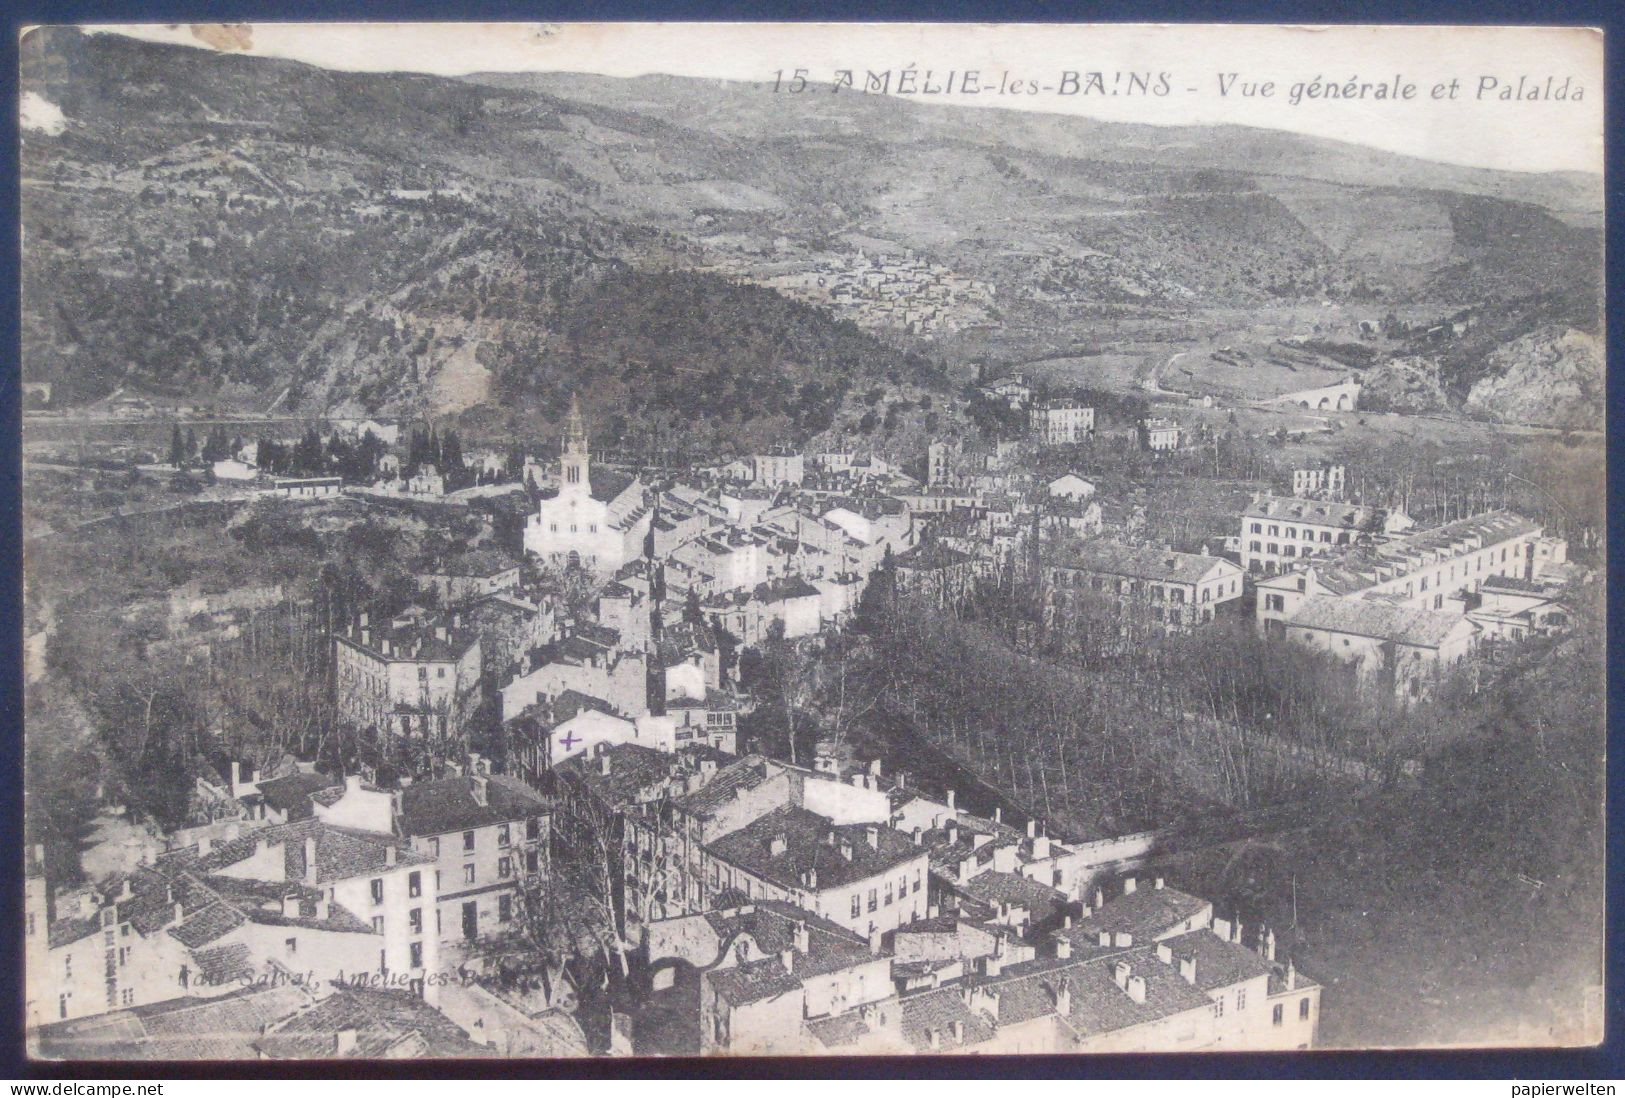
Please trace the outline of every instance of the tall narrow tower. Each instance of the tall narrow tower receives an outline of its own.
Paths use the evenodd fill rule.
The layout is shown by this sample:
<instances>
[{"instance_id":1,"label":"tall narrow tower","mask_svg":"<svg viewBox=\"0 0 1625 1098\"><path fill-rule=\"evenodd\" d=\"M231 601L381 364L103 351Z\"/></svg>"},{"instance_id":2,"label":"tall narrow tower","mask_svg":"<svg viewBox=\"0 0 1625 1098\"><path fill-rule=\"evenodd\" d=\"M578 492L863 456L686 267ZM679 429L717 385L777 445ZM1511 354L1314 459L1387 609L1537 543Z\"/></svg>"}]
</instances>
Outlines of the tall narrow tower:
<instances>
[{"instance_id":1,"label":"tall narrow tower","mask_svg":"<svg viewBox=\"0 0 1625 1098\"><path fill-rule=\"evenodd\" d=\"M561 453L561 494L584 495L590 492L589 466L590 462L588 435L577 397L573 393Z\"/></svg>"}]
</instances>

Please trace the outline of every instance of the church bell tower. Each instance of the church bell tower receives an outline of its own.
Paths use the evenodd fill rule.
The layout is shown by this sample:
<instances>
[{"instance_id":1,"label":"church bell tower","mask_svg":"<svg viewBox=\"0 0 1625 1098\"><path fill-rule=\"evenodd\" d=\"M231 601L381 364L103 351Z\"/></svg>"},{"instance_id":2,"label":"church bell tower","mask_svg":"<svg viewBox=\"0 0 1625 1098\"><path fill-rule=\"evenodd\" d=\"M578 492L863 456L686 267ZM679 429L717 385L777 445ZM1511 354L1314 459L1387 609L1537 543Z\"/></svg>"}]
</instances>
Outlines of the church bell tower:
<instances>
[{"instance_id":1,"label":"church bell tower","mask_svg":"<svg viewBox=\"0 0 1625 1098\"><path fill-rule=\"evenodd\" d=\"M572 397L561 454L561 494L584 495L590 492L589 466L590 462L588 434L577 396Z\"/></svg>"}]
</instances>

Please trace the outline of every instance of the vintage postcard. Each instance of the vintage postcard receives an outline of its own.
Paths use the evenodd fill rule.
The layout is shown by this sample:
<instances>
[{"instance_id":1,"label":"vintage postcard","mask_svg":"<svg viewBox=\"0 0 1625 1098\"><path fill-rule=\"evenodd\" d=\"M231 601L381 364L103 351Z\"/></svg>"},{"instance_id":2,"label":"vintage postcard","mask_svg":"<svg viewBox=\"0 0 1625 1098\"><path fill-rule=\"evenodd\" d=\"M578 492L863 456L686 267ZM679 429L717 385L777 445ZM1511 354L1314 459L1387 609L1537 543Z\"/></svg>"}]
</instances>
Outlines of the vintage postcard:
<instances>
[{"instance_id":1,"label":"vintage postcard","mask_svg":"<svg viewBox=\"0 0 1625 1098\"><path fill-rule=\"evenodd\" d=\"M143 1060L1047 1053L1594 1044L1603 1036L1605 647L1602 33L1584 28L809 24L399 24L35 26L21 36L22 329L28 1046L39 1059Z\"/></svg>"}]
</instances>

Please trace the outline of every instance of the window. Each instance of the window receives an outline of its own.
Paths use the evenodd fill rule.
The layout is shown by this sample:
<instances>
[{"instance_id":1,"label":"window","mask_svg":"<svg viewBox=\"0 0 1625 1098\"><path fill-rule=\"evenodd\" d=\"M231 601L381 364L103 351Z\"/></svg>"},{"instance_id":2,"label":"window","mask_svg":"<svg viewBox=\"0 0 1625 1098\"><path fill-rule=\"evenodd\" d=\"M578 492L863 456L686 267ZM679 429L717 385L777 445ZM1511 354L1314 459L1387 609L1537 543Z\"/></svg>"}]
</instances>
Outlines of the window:
<instances>
[{"instance_id":1,"label":"window","mask_svg":"<svg viewBox=\"0 0 1625 1098\"><path fill-rule=\"evenodd\" d=\"M537 818L531 818L526 821L526 841L535 841L539 838L540 826L540 820Z\"/></svg>"},{"instance_id":2,"label":"window","mask_svg":"<svg viewBox=\"0 0 1625 1098\"><path fill-rule=\"evenodd\" d=\"M508 857L501 857L498 862L498 876L501 878L507 878L512 876L512 859Z\"/></svg>"},{"instance_id":3,"label":"window","mask_svg":"<svg viewBox=\"0 0 1625 1098\"><path fill-rule=\"evenodd\" d=\"M509 824L501 824L498 830L498 845L505 848L511 844L511 832Z\"/></svg>"},{"instance_id":4,"label":"window","mask_svg":"<svg viewBox=\"0 0 1625 1098\"><path fill-rule=\"evenodd\" d=\"M475 848L475 832L471 830L463 832L463 851L473 851Z\"/></svg>"},{"instance_id":5,"label":"window","mask_svg":"<svg viewBox=\"0 0 1625 1098\"><path fill-rule=\"evenodd\" d=\"M1249 532L1256 534L1261 533L1261 524L1256 522L1251 524L1251 531Z\"/></svg>"},{"instance_id":6,"label":"window","mask_svg":"<svg viewBox=\"0 0 1625 1098\"><path fill-rule=\"evenodd\" d=\"M421 934L423 929L422 908L413 908L408 912L409 931L413 934Z\"/></svg>"},{"instance_id":7,"label":"window","mask_svg":"<svg viewBox=\"0 0 1625 1098\"><path fill-rule=\"evenodd\" d=\"M467 884L471 884L475 883L476 877L476 868L473 862L464 865L463 870L463 883Z\"/></svg>"},{"instance_id":8,"label":"window","mask_svg":"<svg viewBox=\"0 0 1625 1098\"><path fill-rule=\"evenodd\" d=\"M867 899L867 910L872 913L876 911L878 907L878 900L877 889L873 888L868 890Z\"/></svg>"},{"instance_id":9,"label":"window","mask_svg":"<svg viewBox=\"0 0 1625 1098\"><path fill-rule=\"evenodd\" d=\"M526 852L526 873L535 874L539 872L539 857L537 849L531 849Z\"/></svg>"},{"instance_id":10,"label":"window","mask_svg":"<svg viewBox=\"0 0 1625 1098\"><path fill-rule=\"evenodd\" d=\"M1268 611L1274 611L1278 612L1284 610L1284 596L1279 594L1267 594L1265 598L1265 609Z\"/></svg>"},{"instance_id":11,"label":"window","mask_svg":"<svg viewBox=\"0 0 1625 1098\"><path fill-rule=\"evenodd\" d=\"M884 886L884 906L890 906L893 902L894 897L893 892L893 888L891 883L888 879Z\"/></svg>"},{"instance_id":12,"label":"window","mask_svg":"<svg viewBox=\"0 0 1625 1098\"><path fill-rule=\"evenodd\" d=\"M437 894L440 892L442 879L441 875L441 871L437 869L434 872L434 877Z\"/></svg>"},{"instance_id":13,"label":"window","mask_svg":"<svg viewBox=\"0 0 1625 1098\"><path fill-rule=\"evenodd\" d=\"M854 893L851 898L851 917L858 918L861 914L862 909L861 904L861 898L858 893Z\"/></svg>"},{"instance_id":14,"label":"window","mask_svg":"<svg viewBox=\"0 0 1625 1098\"><path fill-rule=\"evenodd\" d=\"M383 880L380 878L375 878L370 881L370 889L371 899L374 904L379 904L383 902L384 894Z\"/></svg>"},{"instance_id":15,"label":"window","mask_svg":"<svg viewBox=\"0 0 1625 1098\"><path fill-rule=\"evenodd\" d=\"M498 897L498 918L500 922L509 922L512 916L512 897L507 894L503 894Z\"/></svg>"},{"instance_id":16,"label":"window","mask_svg":"<svg viewBox=\"0 0 1625 1098\"><path fill-rule=\"evenodd\" d=\"M1246 989L1242 988L1237 990L1236 1003L1236 1008L1239 1013L1245 1009L1246 999Z\"/></svg>"},{"instance_id":17,"label":"window","mask_svg":"<svg viewBox=\"0 0 1625 1098\"><path fill-rule=\"evenodd\" d=\"M1249 543L1249 552L1256 553L1260 552L1261 542L1254 540Z\"/></svg>"},{"instance_id":18,"label":"window","mask_svg":"<svg viewBox=\"0 0 1625 1098\"><path fill-rule=\"evenodd\" d=\"M298 940L294 937L285 939L284 946L286 956L294 956L297 952Z\"/></svg>"},{"instance_id":19,"label":"window","mask_svg":"<svg viewBox=\"0 0 1625 1098\"><path fill-rule=\"evenodd\" d=\"M59 1017L65 1020L68 1016L68 1004L69 994L64 994L59 996Z\"/></svg>"},{"instance_id":20,"label":"window","mask_svg":"<svg viewBox=\"0 0 1625 1098\"><path fill-rule=\"evenodd\" d=\"M1272 1014L1272 1022L1273 1026L1278 1027L1283 1026L1284 1006L1281 1004L1277 1004L1273 1007Z\"/></svg>"},{"instance_id":21,"label":"window","mask_svg":"<svg viewBox=\"0 0 1625 1098\"><path fill-rule=\"evenodd\" d=\"M1214 1002L1214 1016L1217 1018L1223 1018L1225 1011L1225 1001L1223 995Z\"/></svg>"},{"instance_id":22,"label":"window","mask_svg":"<svg viewBox=\"0 0 1625 1098\"><path fill-rule=\"evenodd\" d=\"M419 968L423 966L423 942L414 941L409 944L409 967L414 968Z\"/></svg>"},{"instance_id":23,"label":"window","mask_svg":"<svg viewBox=\"0 0 1625 1098\"><path fill-rule=\"evenodd\" d=\"M121 993L121 1005L128 1007L133 1005L134 995L133 989L124 989Z\"/></svg>"},{"instance_id":24,"label":"window","mask_svg":"<svg viewBox=\"0 0 1625 1098\"><path fill-rule=\"evenodd\" d=\"M384 916L373 916L371 921L373 932L379 934L384 932Z\"/></svg>"},{"instance_id":25,"label":"window","mask_svg":"<svg viewBox=\"0 0 1625 1098\"><path fill-rule=\"evenodd\" d=\"M1308 1020L1310 1016L1310 999L1306 997L1300 1000L1299 1009L1299 1016L1300 1020Z\"/></svg>"},{"instance_id":26,"label":"window","mask_svg":"<svg viewBox=\"0 0 1625 1098\"><path fill-rule=\"evenodd\" d=\"M409 874L408 881L408 892L409 898L416 898L421 895L422 887L421 872L414 871Z\"/></svg>"}]
</instances>

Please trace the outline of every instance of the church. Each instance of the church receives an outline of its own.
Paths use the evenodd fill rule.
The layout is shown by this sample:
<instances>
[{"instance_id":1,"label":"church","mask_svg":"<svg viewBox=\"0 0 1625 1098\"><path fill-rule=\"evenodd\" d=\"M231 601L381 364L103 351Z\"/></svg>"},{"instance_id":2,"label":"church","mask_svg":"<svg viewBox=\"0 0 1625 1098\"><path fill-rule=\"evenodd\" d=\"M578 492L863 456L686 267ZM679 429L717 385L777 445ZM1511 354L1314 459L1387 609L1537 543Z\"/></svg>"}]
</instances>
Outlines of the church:
<instances>
[{"instance_id":1,"label":"church","mask_svg":"<svg viewBox=\"0 0 1625 1098\"><path fill-rule=\"evenodd\" d=\"M609 470L591 469L587 429L577 400L572 397L560 462L559 487L555 493L540 500L537 513L528 518L524 534L524 549L550 564L561 567L576 562L600 576L612 574L625 563L641 555L651 522L651 510L645 503L646 487L639 479Z\"/></svg>"}]
</instances>

